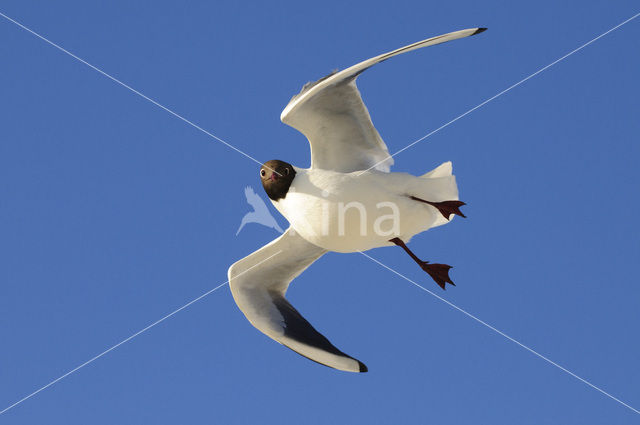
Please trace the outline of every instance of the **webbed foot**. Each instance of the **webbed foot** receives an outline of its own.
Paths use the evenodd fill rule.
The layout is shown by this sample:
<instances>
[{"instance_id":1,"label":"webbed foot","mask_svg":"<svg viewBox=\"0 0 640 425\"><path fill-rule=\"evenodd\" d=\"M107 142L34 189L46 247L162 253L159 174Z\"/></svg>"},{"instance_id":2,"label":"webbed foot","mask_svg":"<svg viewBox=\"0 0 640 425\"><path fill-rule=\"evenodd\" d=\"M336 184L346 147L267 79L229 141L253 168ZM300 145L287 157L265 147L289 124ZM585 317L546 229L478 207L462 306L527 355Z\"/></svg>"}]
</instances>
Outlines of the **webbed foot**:
<instances>
[{"instance_id":1,"label":"webbed foot","mask_svg":"<svg viewBox=\"0 0 640 425\"><path fill-rule=\"evenodd\" d=\"M446 264L430 263L428 261L424 261L418 258L406 245L399 237L388 240L404 249L407 253L424 271L428 273L437 284L444 290L447 282L454 286L455 285L450 278L448 272L452 267Z\"/></svg>"},{"instance_id":2,"label":"webbed foot","mask_svg":"<svg viewBox=\"0 0 640 425\"><path fill-rule=\"evenodd\" d=\"M448 272L453 267L448 265L435 263L432 264L424 260L420 266L420 267L431 276L434 281L444 290L445 288L445 284L448 283L454 286L455 285L450 278Z\"/></svg>"},{"instance_id":3,"label":"webbed foot","mask_svg":"<svg viewBox=\"0 0 640 425\"><path fill-rule=\"evenodd\" d=\"M461 212L459 208L464 205L466 205L464 202L456 200L445 201L441 202L434 202L428 201L412 196L409 197L412 199L421 202L426 203L438 209L441 214L448 220L450 220L450 215L453 214L466 218L466 216Z\"/></svg>"}]
</instances>

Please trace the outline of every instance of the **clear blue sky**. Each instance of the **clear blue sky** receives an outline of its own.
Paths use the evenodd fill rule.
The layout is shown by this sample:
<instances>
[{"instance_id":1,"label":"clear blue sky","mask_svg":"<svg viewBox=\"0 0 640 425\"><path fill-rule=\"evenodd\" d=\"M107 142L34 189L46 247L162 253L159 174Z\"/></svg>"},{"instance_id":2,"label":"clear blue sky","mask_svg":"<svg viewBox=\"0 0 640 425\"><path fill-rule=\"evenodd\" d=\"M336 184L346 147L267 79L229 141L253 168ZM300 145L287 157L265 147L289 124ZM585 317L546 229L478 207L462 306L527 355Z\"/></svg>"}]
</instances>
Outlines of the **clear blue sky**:
<instances>
[{"instance_id":1,"label":"clear blue sky","mask_svg":"<svg viewBox=\"0 0 640 425\"><path fill-rule=\"evenodd\" d=\"M229 265L276 237L276 231L251 224L235 237L241 217L249 210L242 189L251 184L262 196L256 164L0 17L0 182L0 410L224 281ZM370 254L633 406L640 409L640 288L638 284L640 151L640 17L396 157L395 170L419 174L452 159L468 218L415 237L410 246L424 258L455 265L452 275L458 286L443 292L398 248L377 249ZM275 343L249 325L224 287L0 416L0 424L174 424L197 423L245 424L408 423L461 424L638 424L640 416L535 356L360 255L329 254L316 263L291 285L290 299L335 345L369 365L368 374L342 373L314 364ZM262 161L277 157L302 167L310 162L305 137L278 121L282 108L304 83L372 56L430 36L470 27L487 26L487 33L393 59L364 73L358 83L374 122L392 153L640 11L637 1L513 2L506 1L408 2L92 2L78 1L34 2L6 0L0 10Z\"/></svg>"}]
</instances>

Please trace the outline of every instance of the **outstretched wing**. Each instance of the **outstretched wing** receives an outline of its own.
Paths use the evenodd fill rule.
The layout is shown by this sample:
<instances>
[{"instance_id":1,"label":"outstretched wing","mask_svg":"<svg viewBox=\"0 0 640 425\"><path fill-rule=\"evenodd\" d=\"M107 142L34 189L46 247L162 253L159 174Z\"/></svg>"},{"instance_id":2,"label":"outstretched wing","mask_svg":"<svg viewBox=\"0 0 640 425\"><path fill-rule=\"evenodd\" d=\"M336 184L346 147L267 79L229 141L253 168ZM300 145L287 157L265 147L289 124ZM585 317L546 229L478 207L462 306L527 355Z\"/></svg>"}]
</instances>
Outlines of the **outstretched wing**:
<instances>
[{"instance_id":1,"label":"outstretched wing","mask_svg":"<svg viewBox=\"0 0 640 425\"><path fill-rule=\"evenodd\" d=\"M229 283L234 300L251 324L266 335L296 352L318 363L341 370L355 372L364 372L368 370L364 364L340 351L326 338L315 329L286 299L285 294L290 282L327 251L306 241L289 228L283 235L255 252L233 264L228 271Z\"/></svg>"},{"instance_id":2,"label":"outstretched wing","mask_svg":"<svg viewBox=\"0 0 640 425\"><path fill-rule=\"evenodd\" d=\"M393 161L384 142L373 125L368 111L363 102L356 84L356 77L368 68L393 56L413 50L469 36L482 32L485 28L473 28L450 33L427 39L366 60L342 71L333 73L315 82L306 84L298 95L294 96L281 114L281 121L303 133L309 140L311 147L311 167L342 172L349 172L367 169L374 166L379 170L388 172Z\"/></svg>"}]
</instances>

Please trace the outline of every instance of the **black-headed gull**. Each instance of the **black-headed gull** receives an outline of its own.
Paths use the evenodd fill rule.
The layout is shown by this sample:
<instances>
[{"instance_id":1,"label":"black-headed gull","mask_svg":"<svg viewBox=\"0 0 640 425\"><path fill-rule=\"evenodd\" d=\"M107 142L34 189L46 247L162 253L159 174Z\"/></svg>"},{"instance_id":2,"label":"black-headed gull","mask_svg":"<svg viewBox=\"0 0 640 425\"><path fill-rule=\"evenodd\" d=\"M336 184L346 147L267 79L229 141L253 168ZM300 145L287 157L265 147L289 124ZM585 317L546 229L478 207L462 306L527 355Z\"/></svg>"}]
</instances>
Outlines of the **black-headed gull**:
<instances>
[{"instance_id":1,"label":"black-headed gull","mask_svg":"<svg viewBox=\"0 0 640 425\"><path fill-rule=\"evenodd\" d=\"M281 121L304 133L311 145L311 168L303 169L278 160L267 161L260 169L260 176L264 189L274 205L289 220L290 226L282 236L232 265L228 272L230 288L235 301L252 325L271 338L315 362L344 371L363 372L368 370L363 363L343 353L315 329L284 297L290 282L326 252L358 252L378 247L399 245L444 289L446 283L453 284L448 274L450 266L422 261L405 245L414 235L448 222L451 215L463 215L459 209L458 192L450 161L419 177L403 173L389 173L393 161L384 142L373 125L356 85L356 78L366 69L395 55L480 33L485 28L473 28L450 33L424 40L372 58L339 72L335 72L315 82L306 84L298 95L294 96L281 114Z\"/></svg>"}]
</instances>

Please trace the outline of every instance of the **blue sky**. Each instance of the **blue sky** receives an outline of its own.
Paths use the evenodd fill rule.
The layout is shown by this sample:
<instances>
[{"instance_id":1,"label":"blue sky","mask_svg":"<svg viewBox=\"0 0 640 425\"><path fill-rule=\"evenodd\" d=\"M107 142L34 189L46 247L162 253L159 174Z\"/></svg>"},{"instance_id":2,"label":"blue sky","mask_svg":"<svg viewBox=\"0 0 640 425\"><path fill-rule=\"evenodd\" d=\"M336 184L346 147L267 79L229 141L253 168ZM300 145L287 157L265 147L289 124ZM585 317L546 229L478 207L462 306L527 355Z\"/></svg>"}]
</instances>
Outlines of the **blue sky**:
<instances>
[{"instance_id":1,"label":"blue sky","mask_svg":"<svg viewBox=\"0 0 640 425\"><path fill-rule=\"evenodd\" d=\"M249 210L242 189L251 184L262 196L256 164L0 17L2 141L0 145L0 339L0 410L226 280L227 266L278 236L275 230L249 224L235 237L241 217ZM467 217L414 238L410 245L421 257L454 265L455 287L443 292L398 248L376 249L369 254L634 407L640 408L638 259L640 255L639 199L640 17L397 156L394 170L420 174L452 159ZM340 423L535 424L545 423L638 424L638 415L360 255L329 254L318 261L293 283L288 295L299 310L340 348L368 364L369 374L339 373L308 361L263 336L248 324L224 287L0 416L2 424ZM279 122L280 111L305 82L404 44L458 29L485 25L489 30L479 36L401 56L365 72L358 84L377 127L392 153L640 11L636 2L401 2L98 2L64 1L43 3L5 0L1 11L262 161L278 158L303 167L310 162L305 137Z\"/></svg>"}]
</instances>

